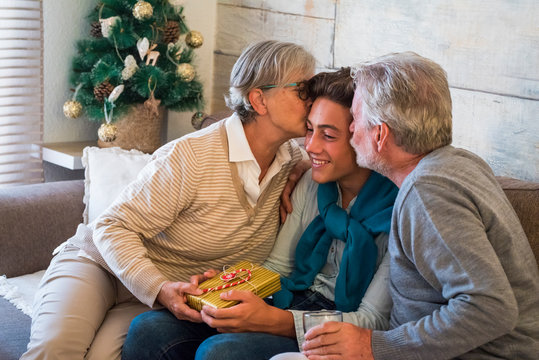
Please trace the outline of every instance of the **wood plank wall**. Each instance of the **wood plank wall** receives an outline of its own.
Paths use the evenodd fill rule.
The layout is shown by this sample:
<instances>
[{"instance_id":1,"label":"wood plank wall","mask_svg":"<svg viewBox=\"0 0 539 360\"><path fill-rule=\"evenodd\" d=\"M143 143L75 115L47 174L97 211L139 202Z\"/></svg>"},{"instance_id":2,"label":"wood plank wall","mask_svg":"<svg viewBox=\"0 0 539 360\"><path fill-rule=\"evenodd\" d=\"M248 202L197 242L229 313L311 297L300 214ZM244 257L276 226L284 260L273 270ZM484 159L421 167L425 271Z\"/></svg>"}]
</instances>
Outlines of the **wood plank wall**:
<instances>
[{"instance_id":1,"label":"wood plank wall","mask_svg":"<svg viewBox=\"0 0 539 360\"><path fill-rule=\"evenodd\" d=\"M453 102L453 144L475 152L488 162L496 174L539 182L539 2L534 0L386 0L382 2L373 0L218 0L216 38L214 56L215 66L212 111L225 109L223 94L227 91L230 69L244 47L250 42L265 39L276 39L296 42L304 46L316 56L319 71L339 68L391 52L414 51L441 64L448 73Z\"/></svg>"}]
</instances>

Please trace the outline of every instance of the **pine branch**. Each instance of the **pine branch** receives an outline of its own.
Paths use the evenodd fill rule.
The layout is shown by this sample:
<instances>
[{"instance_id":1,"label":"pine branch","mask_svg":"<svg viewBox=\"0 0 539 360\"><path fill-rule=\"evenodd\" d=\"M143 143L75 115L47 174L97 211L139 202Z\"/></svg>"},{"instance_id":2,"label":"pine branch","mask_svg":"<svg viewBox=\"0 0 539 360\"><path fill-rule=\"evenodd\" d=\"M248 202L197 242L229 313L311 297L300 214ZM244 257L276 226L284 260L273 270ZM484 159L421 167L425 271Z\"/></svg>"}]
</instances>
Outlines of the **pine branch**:
<instances>
[{"instance_id":1,"label":"pine branch","mask_svg":"<svg viewBox=\"0 0 539 360\"><path fill-rule=\"evenodd\" d=\"M152 94L161 101L161 105L168 109L180 111L197 109L201 110L204 104L202 85L196 76L191 82L184 82L176 73L177 65L181 63L192 63L195 51L178 42L167 56L168 44L162 41L177 38L175 31L185 34L189 31L183 15L183 7L177 10L165 0L145 0L153 6L153 15L148 19L136 19L133 14L133 9L138 0L99 0L88 16L88 36L76 42L77 53L72 60L69 80L72 87L83 84L76 97L81 104L89 119L102 122L103 118L103 103L96 98L97 94L102 101L104 92L100 88L94 95L94 89L107 81L114 86L123 84L125 88L116 101L115 116L119 115L133 105L144 103ZM155 65L146 65L146 55L142 60L137 47L137 41L147 38L150 46L157 45L148 51L159 52ZM128 56L135 58L136 66L123 77L122 72L125 68L125 61ZM102 20L101 32L105 23L108 37L99 37L99 25L93 27L89 24ZM179 28L174 28L175 24L169 21L177 21ZM175 55L182 48L181 56ZM95 37L90 36L91 29Z\"/></svg>"}]
</instances>

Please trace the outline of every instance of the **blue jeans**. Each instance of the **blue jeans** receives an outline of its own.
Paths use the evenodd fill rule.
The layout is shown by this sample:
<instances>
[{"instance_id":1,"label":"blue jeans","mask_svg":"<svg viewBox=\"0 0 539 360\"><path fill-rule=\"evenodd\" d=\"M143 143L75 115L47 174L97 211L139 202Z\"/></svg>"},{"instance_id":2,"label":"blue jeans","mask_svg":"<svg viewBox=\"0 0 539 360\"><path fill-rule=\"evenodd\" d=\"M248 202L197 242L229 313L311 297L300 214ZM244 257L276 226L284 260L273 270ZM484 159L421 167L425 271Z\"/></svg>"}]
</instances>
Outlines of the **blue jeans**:
<instances>
[{"instance_id":1,"label":"blue jeans","mask_svg":"<svg viewBox=\"0 0 539 360\"><path fill-rule=\"evenodd\" d=\"M131 323L122 351L122 359L127 360L157 359L168 360L192 360L199 345L207 338L218 333L216 330L203 323L195 323L188 321L178 319L166 309L160 310L151 310L136 317Z\"/></svg>"},{"instance_id":2,"label":"blue jeans","mask_svg":"<svg viewBox=\"0 0 539 360\"><path fill-rule=\"evenodd\" d=\"M299 351L296 339L262 333L254 333L220 334L214 329L203 323L194 323L177 319L167 309L150 311L137 316L131 324L123 347L122 360L163 359L190 360L195 359L206 360L229 359L242 360L269 359L274 355L284 352L295 352ZM335 309L334 303L317 293L310 291L295 292L290 309L305 310ZM272 301L266 300L270 305Z\"/></svg>"},{"instance_id":3,"label":"blue jeans","mask_svg":"<svg viewBox=\"0 0 539 360\"><path fill-rule=\"evenodd\" d=\"M291 338L263 333L226 333L212 336L203 342L197 350L195 360L227 360L231 359L240 360L266 360L277 354L285 352L298 352L299 350L296 338ZM307 291L294 292L294 297L290 309L297 310L319 310L323 309L334 310L335 304L318 293L307 290Z\"/></svg>"},{"instance_id":4,"label":"blue jeans","mask_svg":"<svg viewBox=\"0 0 539 360\"><path fill-rule=\"evenodd\" d=\"M263 333L227 333L212 336L203 342L197 350L195 360L256 360L254 359L266 360L277 354L285 352L299 352L296 339Z\"/></svg>"}]
</instances>

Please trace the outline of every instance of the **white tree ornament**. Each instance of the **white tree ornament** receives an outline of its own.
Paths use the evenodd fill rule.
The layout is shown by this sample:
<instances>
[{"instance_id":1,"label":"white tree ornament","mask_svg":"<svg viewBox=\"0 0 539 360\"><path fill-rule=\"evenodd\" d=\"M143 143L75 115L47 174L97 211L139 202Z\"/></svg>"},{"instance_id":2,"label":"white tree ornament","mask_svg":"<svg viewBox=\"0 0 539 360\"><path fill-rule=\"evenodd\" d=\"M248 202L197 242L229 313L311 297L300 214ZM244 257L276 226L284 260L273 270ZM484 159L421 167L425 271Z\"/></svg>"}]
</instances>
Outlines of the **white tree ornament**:
<instances>
[{"instance_id":1,"label":"white tree ornament","mask_svg":"<svg viewBox=\"0 0 539 360\"><path fill-rule=\"evenodd\" d=\"M141 60L143 60L147 53L149 49L149 41L145 36L144 38L137 40L137 49L139 53Z\"/></svg>"},{"instance_id":2,"label":"white tree ornament","mask_svg":"<svg viewBox=\"0 0 539 360\"><path fill-rule=\"evenodd\" d=\"M124 85L122 84L120 84L113 89L108 98L109 102L114 103L123 91L124 89Z\"/></svg>"},{"instance_id":3,"label":"white tree ornament","mask_svg":"<svg viewBox=\"0 0 539 360\"><path fill-rule=\"evenodd\" d=\"M103 37L108 38L110 34L110 29L114 24L115 26L116 22L120 20L120 16L115 16L108 18L99 20L101 24L101 30Z\"/></svg>"},{"instance_id":4,"label":"white tree ornament","mask_svg":"<svg viewBox=\"0 0 539 360\"><path fill-rule=\"evenodd\" d=\"M124 69L123 69L121 74L122 78L124 81L130 79L138 69L139 68L135 59L133 55L129 55L125 58L124 63Z\"/></svg>"}]
</instances>

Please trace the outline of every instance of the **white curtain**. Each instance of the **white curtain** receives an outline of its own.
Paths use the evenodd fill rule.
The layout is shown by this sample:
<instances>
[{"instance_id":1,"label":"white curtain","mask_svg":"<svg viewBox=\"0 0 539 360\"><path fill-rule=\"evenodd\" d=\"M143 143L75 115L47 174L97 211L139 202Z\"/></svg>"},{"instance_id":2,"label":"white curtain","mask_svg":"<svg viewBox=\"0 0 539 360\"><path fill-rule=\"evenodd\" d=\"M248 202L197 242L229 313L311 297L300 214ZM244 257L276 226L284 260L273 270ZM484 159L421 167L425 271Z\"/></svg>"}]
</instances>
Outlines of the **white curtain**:
<instances>
[{"instance_id":1,"label":"white curtain","mask_svg":"<svg viewBox=\"0 0 539 360\"><path fill-rule=\"evenodd\" d=\"M43 17L41 0L0 0L0 186L41 182L43 181L43 170L40 146L43 136Z\"/></svg>"}]
</instances>

